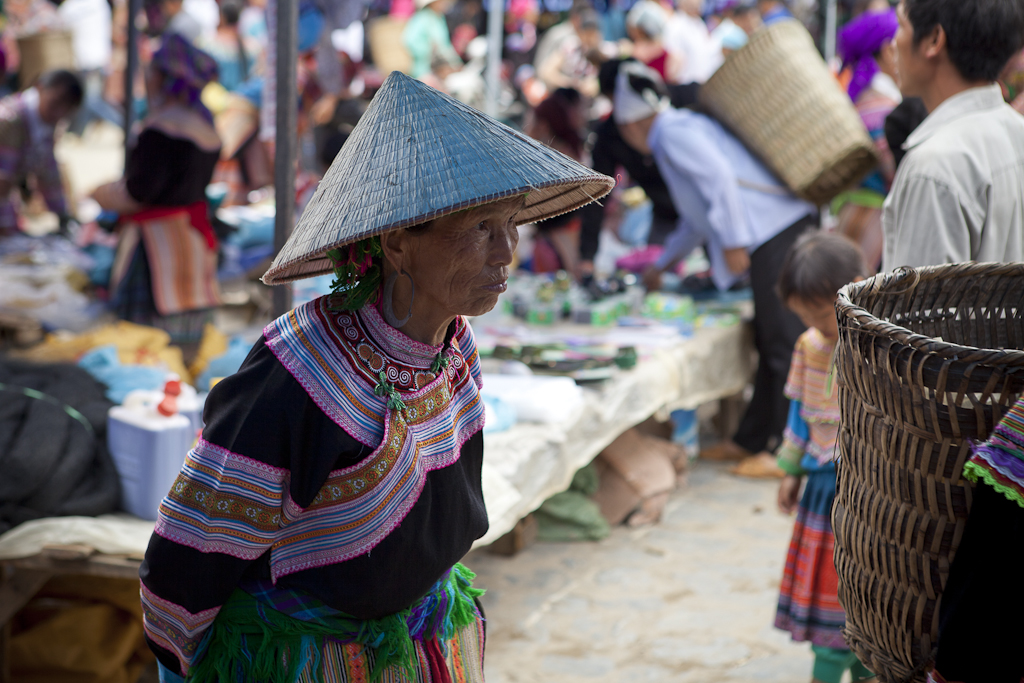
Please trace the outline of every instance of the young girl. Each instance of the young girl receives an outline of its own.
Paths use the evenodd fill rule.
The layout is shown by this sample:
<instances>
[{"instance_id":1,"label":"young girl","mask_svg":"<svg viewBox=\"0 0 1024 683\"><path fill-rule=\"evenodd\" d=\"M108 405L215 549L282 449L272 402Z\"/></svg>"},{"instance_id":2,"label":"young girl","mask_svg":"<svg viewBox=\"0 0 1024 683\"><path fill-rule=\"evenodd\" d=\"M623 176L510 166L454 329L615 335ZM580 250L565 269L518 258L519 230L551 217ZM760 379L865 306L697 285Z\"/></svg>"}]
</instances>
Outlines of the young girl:
<instances>
[{"instance_id":1,"label":"young girl","mask_svg":"<svg viewBox=\"0 0 1024 683\"><path fill-rule=\"evenodd\" d=\"M866 269L861 251L851 240L838 234L813 232L798 239L785 258L778 285L779 297L808 327L796 343L785 393L791 401L787 427L778 454L778 465L787 473L780 487L778 501L784 513L798 512L782 582L775 626L791 633L795 641L810 641L815 658L812 683L838 683L847 669L855 682L875 679L847 647L841 632L846 617L837 597L838 580L833 559L834 539L830 519L836 484L834 458L840 418L838 396L828 375L833 351L838 338L838 326L834 307L837 290L849 282L862 280ZM802 478L806 477L805 493L796 506Z\"/></svg>"}]
</instances>

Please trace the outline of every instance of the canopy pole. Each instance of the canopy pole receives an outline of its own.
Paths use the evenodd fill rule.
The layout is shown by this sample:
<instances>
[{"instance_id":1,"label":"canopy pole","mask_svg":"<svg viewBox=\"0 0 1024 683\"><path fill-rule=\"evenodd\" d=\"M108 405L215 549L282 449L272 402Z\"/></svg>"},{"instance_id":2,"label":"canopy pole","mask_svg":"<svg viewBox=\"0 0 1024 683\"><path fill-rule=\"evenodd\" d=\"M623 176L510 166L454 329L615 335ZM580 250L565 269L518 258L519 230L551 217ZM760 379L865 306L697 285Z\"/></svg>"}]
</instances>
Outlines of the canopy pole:
<instances>
[{"instance_id":1,"label":"canopy pole","mask_svg":"<svg viewBox=\"0 0 1024 683\"><path fill-rule=\"evenodd\" d=\"M837 36L837 0L827 0L826 6L825 27L824 54L825 61L830 64L836 56Z\"/></svg>"},{"instance_id":2,"label":"canopy pole","mask_svg":"<svg viewBox=\"0 0 1024 683\"><path fill-rule=\"evenodd\" d=\"M275 255L281 251L294 226L295 196L295 168L297 145L297 43L298 1L278 0L276 4L276 126L275 159L275 201L276 207L274 241ZM292 308L291 285L279 285L273 287L273 315L278 318Z\"/></svg>"},{"instance_id":3,"label":"canopy pole","mask_svg":"<svg viewBox=\"0 0 1024 683\"><path fill-rule=\"evenodd\" d=\"M134 88L135 76L138 66L138 30L136 22L142 0L127 0L127 19L126 64L124 78L124 116L123 123L125 158L125 169L128 165L130 132L134 123Z\"/></svg>"},{"instance_id":4,"label":"canopy pole","mask_svg":"<svg viewBox=\"0 0 1024 683\"><path fill-rule=\"evenodd\" d=\"M503 28L504 0L489 0L488 25L488 54L486 75L487 95L485 103L485 113L493 118L498 118L501 80L501 61L503 41Z\"/></svg>"}]
</instances>

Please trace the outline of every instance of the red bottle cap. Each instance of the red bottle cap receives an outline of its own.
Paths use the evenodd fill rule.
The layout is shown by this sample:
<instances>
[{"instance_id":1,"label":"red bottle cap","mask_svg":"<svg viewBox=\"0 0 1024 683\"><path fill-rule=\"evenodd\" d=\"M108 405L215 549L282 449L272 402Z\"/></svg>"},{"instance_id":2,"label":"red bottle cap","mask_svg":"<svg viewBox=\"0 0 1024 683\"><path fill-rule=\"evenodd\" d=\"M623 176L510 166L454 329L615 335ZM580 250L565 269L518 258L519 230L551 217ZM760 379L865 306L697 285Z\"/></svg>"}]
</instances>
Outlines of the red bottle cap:
<instances>
[{"instance_id":1,"label":"red bottle cap","mask_svg":"<svg viewBox=\"0 0 1024 683\"><path fill-rule=\"evenodd\" d=\"M177 406L177 400L175 396L168 394L164 398L157 406L157 411L162 415L168 417L175 415L178 411Z\"/></svg>"},{"instance_id":2,"label":"red bottle cap","mask_svg":"<svg viewBox=\"0 0 1024 683\"><path fill-rule=\"evenodd\" d=\"M172 379L165 382L164 391L165 395L170 396L177 396L181 394L181 383L180 379Z\"/></svg>"}]
</instances>

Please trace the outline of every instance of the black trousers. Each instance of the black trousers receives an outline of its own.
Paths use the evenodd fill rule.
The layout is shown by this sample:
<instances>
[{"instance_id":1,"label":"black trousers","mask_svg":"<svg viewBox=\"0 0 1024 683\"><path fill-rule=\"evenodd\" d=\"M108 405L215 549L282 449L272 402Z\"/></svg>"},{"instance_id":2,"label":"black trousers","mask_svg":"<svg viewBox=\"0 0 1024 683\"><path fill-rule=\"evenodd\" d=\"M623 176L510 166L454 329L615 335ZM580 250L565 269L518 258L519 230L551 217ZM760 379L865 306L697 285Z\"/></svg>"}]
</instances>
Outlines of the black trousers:
<instances>
[{"instance_id":1,"label":"black trousers","mask_svg":"<svg viewBox=\"0 0 1024 683\"><path fill-rule=\"evenodd\" d=\"M1021 588L1021 568L1024 562L1024 509L983 482L976 487L971 511L941 600L940 623L936 669L947 680L968 683L1019 683L1024 677L1024 623L1020 620L1024 606L1024 592Z\"/></svg>"},{"instance_id":2,"label":"black trousers","mask_svg":"<svg viewBox=\"0 0 1024 683\"><path fill-rule=\"evenodd\" d=\"M797 316L789 310L776 294L776 286L786 254L801 234L817 225L816 218L808 216L787 228L758 248L750 257L750 272L754 306L754 341L759 357L752 399L733 438L735 443L749 452L757 453L778 442L781 438L788 417L789 403L783 392L788 376L793 349L798 338L806 329Z\"/></svg>"}]
</instances>

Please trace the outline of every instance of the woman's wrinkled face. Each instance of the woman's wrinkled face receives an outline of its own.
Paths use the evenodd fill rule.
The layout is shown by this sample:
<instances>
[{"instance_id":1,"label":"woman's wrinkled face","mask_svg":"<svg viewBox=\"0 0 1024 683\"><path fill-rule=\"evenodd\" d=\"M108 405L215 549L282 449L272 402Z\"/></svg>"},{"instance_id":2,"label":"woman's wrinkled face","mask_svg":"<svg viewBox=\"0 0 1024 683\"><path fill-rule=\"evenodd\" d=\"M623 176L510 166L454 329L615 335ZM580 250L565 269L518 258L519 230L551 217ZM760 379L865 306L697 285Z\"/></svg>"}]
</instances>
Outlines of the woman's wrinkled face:
<instances>
[{"instance_id":1,"label":"woman's wrinkled face","mask_svg":"<svg viewBox=\"0 0 1024 683\"><path fill-rule=\"evenodd\" d=\"M510 267L519 237L515 219L526 201L524 195L436 219L428 228L422 231L399 231L410 248L402 249L403 267L415 283L416 308L424 307L436 314L476 316L488 312L496 305L499 295L506 290Z\"/></svg>"}]
</instances>

